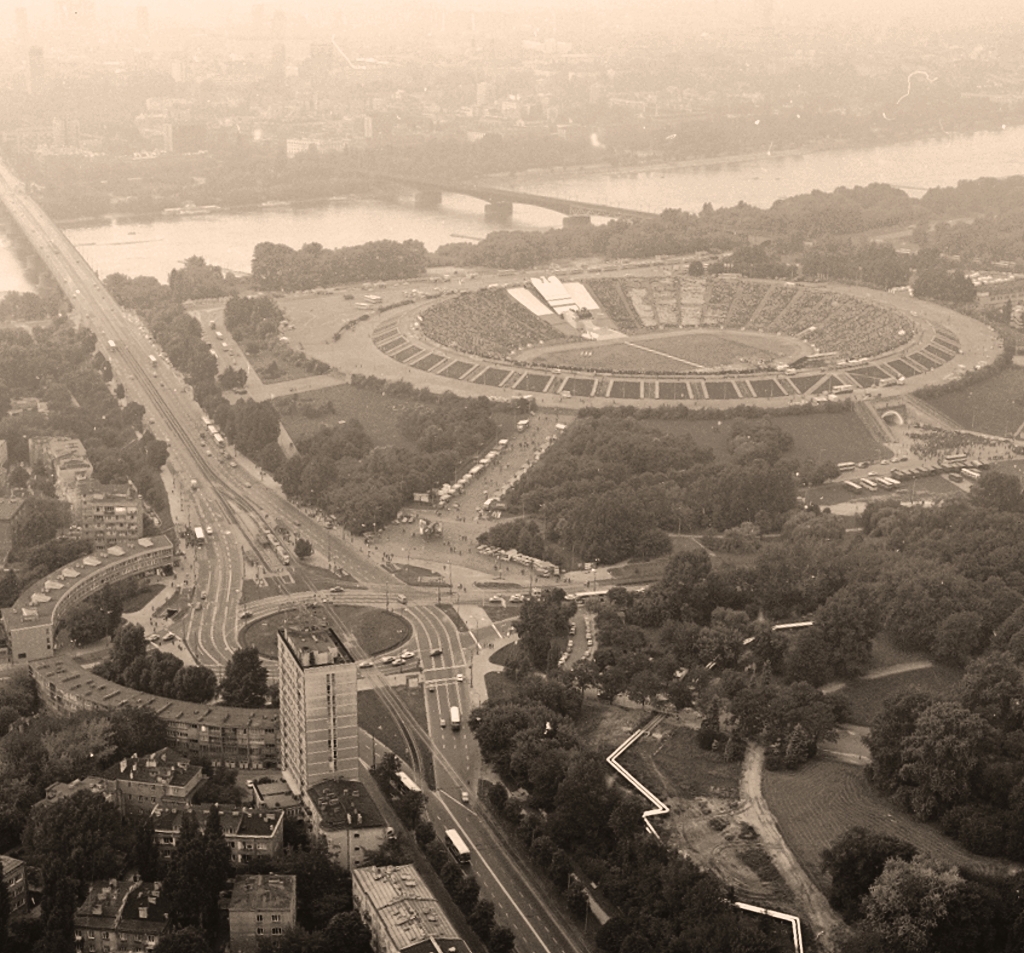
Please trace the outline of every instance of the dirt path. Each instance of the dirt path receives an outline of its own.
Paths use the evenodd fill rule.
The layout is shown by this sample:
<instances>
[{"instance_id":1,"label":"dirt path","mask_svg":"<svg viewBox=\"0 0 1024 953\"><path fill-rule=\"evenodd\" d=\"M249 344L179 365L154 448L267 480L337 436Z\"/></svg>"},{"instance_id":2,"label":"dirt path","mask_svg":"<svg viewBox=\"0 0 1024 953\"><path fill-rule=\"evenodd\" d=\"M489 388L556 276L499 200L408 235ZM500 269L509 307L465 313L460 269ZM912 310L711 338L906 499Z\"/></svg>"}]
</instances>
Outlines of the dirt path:
<instances>
[{"instance_id":1,"label":"dirt path","mask_svg":"<svg viewBox=\"0 0 1024 953\"><path fill-rule=\"evenodd\" d=\"M842 924L842 920L833 910L825 897L810 879L788 847L779 830L775 818L762 794L761 785L764 760L764 748L758 745L748 745L740 782L740 792L743 806L735 817L745 821L757 830L761 845L769 855L791 892L801 915L811 936L817 936L823 948L829 952L832 948L832 938Z\"/></svg>"}]
</instances>

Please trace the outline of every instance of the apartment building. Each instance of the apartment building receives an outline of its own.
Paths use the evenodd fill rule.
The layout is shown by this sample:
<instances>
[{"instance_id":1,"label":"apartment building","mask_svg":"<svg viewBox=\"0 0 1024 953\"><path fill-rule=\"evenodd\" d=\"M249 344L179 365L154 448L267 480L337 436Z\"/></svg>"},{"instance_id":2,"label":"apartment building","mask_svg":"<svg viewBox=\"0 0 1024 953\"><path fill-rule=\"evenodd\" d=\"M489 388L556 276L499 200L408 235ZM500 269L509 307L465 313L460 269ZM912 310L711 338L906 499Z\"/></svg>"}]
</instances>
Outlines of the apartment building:
<instances>
[{"instance_id":1,"label":"apartment building","mask_svg":"<svg viewBox=\"0 0 1024 953\"><path fill-rule=\"evenodd\" d=\"M235 953L253 950L260 939L278 937L295 925L296 911L296 879L294 875L267 874L263 875L241 875L236 877L228 910L231 950Z\"/></svg>"},{"instance_id":2,"label":"apartment building","mask_svg":"<svg viewBox=\"0 0 1024 953\"><path fill-rule=\"evenodd\" d=\"M283 628L278 631L280 702L280 749L282 774L292 791L310 806L305 794L312 785L332 777L358 777L357 668L352 655L330 626L312 626L304 628Z\"/></svg>"}]
</instances>

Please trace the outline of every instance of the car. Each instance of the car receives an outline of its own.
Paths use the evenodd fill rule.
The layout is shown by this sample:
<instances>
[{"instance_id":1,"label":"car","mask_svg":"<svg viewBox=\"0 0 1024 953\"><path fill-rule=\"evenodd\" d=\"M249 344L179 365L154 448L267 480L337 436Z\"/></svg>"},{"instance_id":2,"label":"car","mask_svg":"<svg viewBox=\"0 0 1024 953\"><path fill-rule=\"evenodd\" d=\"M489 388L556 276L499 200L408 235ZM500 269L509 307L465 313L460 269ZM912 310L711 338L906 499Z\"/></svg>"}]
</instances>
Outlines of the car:
<instances>
[{"instance_id":1,"label":"car","mask_svg":"<svg viewBox=\"0 0 1024 953\"><path fill-rule=\"evenodd\" d=\"M340 586L334 586L329 589L329 592L334 593L344 593L344 588Z\"/></svg>"},{"instance_id":2,"label":"car","mask_svg":"<svg viewBox=\"0 0 1024 953\"><path fill-rule=\"evenodd\" d=\"M443 653L443 649L440 648L436 648L430 652L431 657L440 657Z\"/></svg>"},{"instance_id":3,"label":"car","mask_svg":"<svg viewBox=\"0 0 1024 953\"><path fill-rule=\"evenodd\" d=\"M428 691L432 693L435 692L435 686L431 683L432 684L428 684L427 689L428 687Z\"/></svg>"},{"instance_id":4,"label":"car","mask_svg":"<svg viewBox=\"0 0 1024 953\"><path fill-rule=\"evenodd\" d=\"M400 667L406 664L406 660L402 658L395 658L391 663L392 666Z\"/></svg>"},{"instance_id":5,"label":"car","mask_svg":"<svg viewBox=\"0 0 1024 953\"><path fill-rule=\"evenodd\" d=\"M253 617L253 612L246 610L239 614L241 619L247 619Z\"/></svg>"},{"instance_id":6,"label":"car","mask_svg":"<svg viewBox=\"0 0 1024 953\"><path fill-rule=\"evenodd\" d=\"M520 593L514 593L509 599L509 603L522 603L526 600L524 594Z\"/></svg>"},{"instance_id":7,"label":"car","mask_svg":"<svg viewBox=\"0 0 1024 953\"><path fill-rule=\"evenodd\" d=\"M407 650L401 654L401 658L406 659L411 659L415 657L415 653Z\"/></svg>"},{"instance_id":8,"label":"car","mask_svg":"<svg viewBox=\"0 0 1024 953\"><path fill-rule=\"evenodd\" d=\"M446 719L442 718L440 720L440 727L442 728L446 728L447 724Z\"/></svg>"},{"instance_id":9,"label":"car","mask_svg":"<svg viewBox=\"0 0 1024 953\"><path fill-rule=\"evenodd\" d=\"M397 598L400 603L404 605L407 604L407 597L404 595L398 595Z\"/></svg>"},{"instance_id":10,"label":"car","mask_svg":"<svg viewBox=\"0 0 1024 953\"><path fill-rule=\"evenodd\" d=\"M459 683L464 681L464 674L460 673L456 675L456 679Z\"/></svg>"},{"instance_id":11,"label":"car","mask_svg":"<svg viewBox=\"0 0 1024 953\"><path fill-rule=\"evenodd\" d=\"M371 668L374 664L372 660L367 660L360 663L358 667L364 669Z\"/></svg>"},{"instance_id":12,"label":"car","mask_svg":"<svg viewBox=\"0 0 1024 953\"><path fill-rule=\"evenodd\" d=\"M252 486L251 482L247 481L244 484L246 488L251 488Z\"/></svg>"},{"instance_id":13,"label":"car","mask_svg":"<svg viewBox=\"0 0 1024 953\"><path fill-rule=\"evenodd\" d=\"M464 790L461 793L461 800L463 804L469 804L470 802L469 793Z\"/></svg>"},{"instance_id":14,"label":"car","mask_svg":"<svg viewBox=\"0 0 1024 953\"><path fill-rule=\"evenodd\" d=\"M395 659L395 657L391 655L383 657L379 661L383 664L388 664L392 663Z\"/></svg>"},{"instance_id":15,"label":"car","mask_svg":"<svg viewBox=\"0 0 1024 953\"><path fill-rule=\"evenodd\" d=\"M491 604L503 604L503 600L501 596L493 595L486 600Z\"/></svg>"}]
</instances>

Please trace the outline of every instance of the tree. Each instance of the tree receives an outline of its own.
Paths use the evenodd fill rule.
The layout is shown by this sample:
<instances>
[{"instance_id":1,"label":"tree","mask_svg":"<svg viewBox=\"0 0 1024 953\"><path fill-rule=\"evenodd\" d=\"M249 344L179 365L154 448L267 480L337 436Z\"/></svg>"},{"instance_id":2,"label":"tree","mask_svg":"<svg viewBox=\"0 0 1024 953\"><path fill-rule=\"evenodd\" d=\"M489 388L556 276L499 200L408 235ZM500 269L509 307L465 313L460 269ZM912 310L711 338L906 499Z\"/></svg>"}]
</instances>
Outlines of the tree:
<instances>
[{"instance_id":1,"label":"tree","mask_svg":"<svg viewBox=\"0 0 1024 953\"><path fill-rule=\"evenodd\" d=\"M515 935L511 928L503 925L498 925L492 931L488 942L487 940L489 953L514 953L515 947Z\"/></svg>"},{"instance_id":2,"label":"tree","mask_svg":"<svg viewBox=\"0 0 1024 953\"><path fill-rule=\"evenodd\" d=\"M236 649L225 668L225 674L220 686L221 694L225 704L237 707L252 708L264 707L267 693L267 671L260 658L258 651L255 647Z\"/></svg>"},{"instance_id":3,"label":"tree","mask_svg":"<svg viewBox=\"0 0 1024 953\"><path fill-rule=\"evenodd\" d=\"M1024 494L1020 480L1014 473L998 470L985 470L970 490L971 500L980 506L1001 512L1020 513L1024 508Z\"/></svg>"},{"instance_id":4,"label":"tree","mask_svg":"<svg viewBox=\"0 0 1024 953\"><path fill-rule=\"evenodd\" d=\"M467 917L468 924L484 942L488 940L494 927L495 921L495 910L493 902L487 899L479 899Z\"/></svg>"},{"instance_id":5,"label":"tree","mask_svg":"<svg viewBox=\"0 0 1024 953\"><path fill-rule=\"evenodd\" d=\"M9 891L6 882L0 877L0 941L6 941L8 934L8 926L11 910L11 905Z\"/></svg>"},{"instance_id":6,"label":"tree","mask_svg":"<svg viewBox=\"0 0 1024 953\"><path fill-rule=\"evenodd\" d=\"M887 953L928 953L935 948L935 940L946 920L950 906L954 904L964 884L962 877L953 870L946 870L921 859L905 860L895 857L886 861L882 872L870 888L864 907L866 920L883 936Z\"/></svg>"},{"instance_id":7,"label":"tree","mask_svg":"<svg viewBox=\"0 0 1024 953\"><path fill-rule=\"evenodd\" d=\"M176 673L172 681L171 691L174 698L197 703L205 703L211 701L217 693L217 681L216 676L211 670L201 666L185 666Z\"/></svg>"},{"instance_id":8,"label":"tree","mask_svg":"<svg viewBox=\"0 0 1024 953\"><path fill-rule=\"evenodd\" d=\"M372 935L356 911L345 911L334 915L322 932L322 937L327 949L349 953L373 953Z\"/></svg>"},{"instance_id":9,"label":"tree","mask_svg":"<svg viewBox=\"0 0 1024 953\"><path fill-rule=\"evenodd\" d=\"M885 700L882 711L875 720L865 742L873 757L869 772L870 780L885 793L892 793L898 785L898 773L902 765L902 751L904 740L913 732L918 716L933 700L925 693L909 693L891 697Z\"/></svg>"},{"instance_id":10,"label":"tree","mask_svg":"<svg viewBox=\"0 0 1024 953\"><path fill-rule=\"evenodd\" d=\"M302 559L307 558L313 554L313 547L311 542L305 538L299 537L295 543L294 550L296 557Z\"/></svg>"},{"instance_id":11,"label":"tree","mask_svg":"<svg viewBox=\"0 0 1024 953\"><path fill-rule=\"evenodd\" d=\"M972 713L955 702L934 702L918 715L913 730L904 741L900 752L901 764L897 774L901 787L900 798L921 820L930 820L970 798L974 774L992 743L993 728L980 716Z\"/></svg>"},{"instance_id":12,"label":"tree","mask_svg":"<svg viewBox=\"0 0 1024 953\"><path fill-rule=\"evenodd\" d=\"M32 863L42 868L44 872L60 869L75 880L84 882L116 875L120 868L122 855L130 848L130 833L117 809L101 795L88 791L78 791L69 798L38 805L33 809L23 835L23 844Z\"/></svg>"},{"instance_id":13,"label":"tree","mask_svg":"<svg viewBox=\"0 0 1024 953\"><path fill-rule=\"evenodd\" d=\"M862 912L861 905L871 886L882 872L886 862L893 857L907 861L912 860L918 852L914 846L897 838L868 831L860 827L851 827L822 852L823 868L832 880L828 897L830 903L848 922L858 918Z\"/></svg>"},{"instance_id":14,"label":"tree","mask_svg":"<svg viewBox=\"0 0 1024 953\"><path fill-rule=\"evenodd\" d=\"M212 949L203 933L194 927L187 927L167 933L159 937L153 953L212 953Z\"/></svg>"}]
</instances>

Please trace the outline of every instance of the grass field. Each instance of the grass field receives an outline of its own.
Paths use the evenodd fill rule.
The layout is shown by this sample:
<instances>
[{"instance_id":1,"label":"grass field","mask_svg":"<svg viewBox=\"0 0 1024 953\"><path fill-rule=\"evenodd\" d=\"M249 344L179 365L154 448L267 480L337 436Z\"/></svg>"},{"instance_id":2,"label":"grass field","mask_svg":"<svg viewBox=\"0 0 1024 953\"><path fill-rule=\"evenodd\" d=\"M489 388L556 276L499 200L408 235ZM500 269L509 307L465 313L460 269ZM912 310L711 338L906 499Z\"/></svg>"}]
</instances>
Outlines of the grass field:
<instances>
[{"instance_id":1,"label":"grass field","mask_svg":"<svg viewBox=\"0 0 1024 953\"><path fill-rule=\"evenodd\" d=\"M953 394L930 398L926 401L964 428L1000 436L1005 436L1016 431L1024 421L1024 368L1014 366L975 385L967 390Z\"/></svg>"},{"instance_id":2,"label":"grass field","mask_svg":"<svg viewBox=\"0 0 1024 953\"><path fill-rule=\"evenodd\" d=\"M644 737L628 750L621 760L628 769L637 773L652 790L664 797L712 797L730 799L738 798L741 763L728 762L717 753L701 749L696 743L696 731L678 725L663 734L660 740L656 737Z\"/></svg>"},{"instance_id":3,"label":"grass field","mask_svg":"<svg viewBox=\"0 0 1024 953\"><path fill-rule=\"evenodd\" d=\"M162 591L163 586L159 585L151 585L142 588L133 595L125 599L122 606L122 613L128 613L137 612L143 608Z\"/></svg>"},{"instance_id":4,"label":"grass field","mask_svg":"<svg viewBox=\"0 0 1024 953\"><path fill-rule=\"evenodd\" d=\"M858 680L849 684L836 694L849 705L849 723L857 725L870 726L881 711L887 698L912 692L926 692L937 699L946 700L954 698L961 675L960 670L946 666L935 666L868 680Z\"/></svg>"},{"instance_id":5,"label":"grass field","mask_svg":"<svg viewBox=\"0 0 1024 953\"><path fill-rule=\"evenodd\" d=\"M875 460L889 456L886 447L874 439L852 410L847 412L826 414L816 413L794 416L769 416L770 421L793 437L793 447L786 457L800 460L811 459L816 461ZM720 424L714 420L652 420L643 422L666 433L690 435L698 445L710 447L718 459L727 459L732 420L724 419Z\"/></svg>"},{"instance_id":6,"label":"grass field","mask_svg":"<svg viewBox=\"0 0 1024 953\"><path fill-rule=\"evenodd\" d=\"M277 398L274 405L287 431L297 443L326 425L334 425L343 420L358 420L375 445L408 449L412 446L399 427L399 422L408 410L418 405L415 401L383 396L377 391L342 384L317 390L314 395L293 395ZM496 405L492 412L498 431L496 439L514 437L517 414ZM327 407L327 401L333 409L327 412L309 413Z\"/></svg>"},{"instance_id":7,"label":"grass field","mask_svg":"<svg viewBox=\"0 0 1024 953\"><path fill-rule=\"evenodd\" d=\"M405 642L411 635L411 626L406 620L393 613L376 608L353 605L334 605L331 614L340 621L345 634L352 635L367 654L377 655ZM245 627L240 636L241 643L245 646L256 646L261 656L270 659L277 659L276 631L286 624L293 625L325 624L327 620L323 608L317 607L279 613L256 621Z\"/></svg>"},{"instance_id":8,"label":"grass field","mask_svg":"<svg viewBox=\"0 0 1024 953\"><path fill-rule=\"evenodd\" d=\"M829 879L821 869L821 851L851 827L857 826L903 838L941 863L973 868L993 874L1004 874L1012 865L971 854L929 825L924 824L901 812L869 787L861 767L818 758L795 772L765 772L762 789L769 807L777 820L780 832L798 860L818 886L824 890L828 889Z\"/></svg>"},{"instance_id":9,"label":"grass field","mask_svg":"<svg viewBox=\"0 0 1024 953\"><path fill-rule=\"evenodd\" d=\"M387 707L382 703L375 691L362 691L358 693L357 716L359 727L368 732L405 762L409 763L410 755L406 739ZM395 695L413 715L416 721L423 731L427 731L425 703L422 690L416 689L395 688L391 690Z\"/></svg>"}]
</instances>

